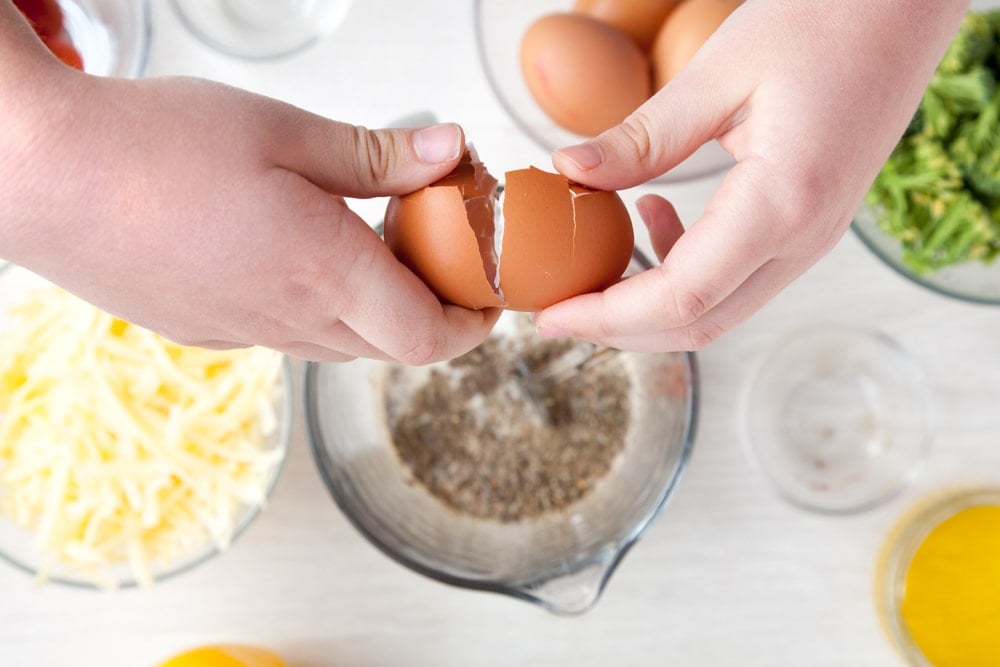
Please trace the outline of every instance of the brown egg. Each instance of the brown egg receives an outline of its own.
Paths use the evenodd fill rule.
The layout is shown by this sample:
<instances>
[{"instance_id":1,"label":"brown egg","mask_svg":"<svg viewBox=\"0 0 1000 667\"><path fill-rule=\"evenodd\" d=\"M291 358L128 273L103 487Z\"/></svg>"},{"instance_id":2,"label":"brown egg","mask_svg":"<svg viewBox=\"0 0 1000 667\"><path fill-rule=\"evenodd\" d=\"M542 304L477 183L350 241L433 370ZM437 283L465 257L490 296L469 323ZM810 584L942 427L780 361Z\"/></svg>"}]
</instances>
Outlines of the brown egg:
<instances>
[{"instance_id":1,"label":"brown egg","mask_svg":"<svg viewBox=\"0 0 1000 667\"><path fill-rule=\"evenodd\" d=\"M669 14L657 34L650 52L650 59L652 64L654 90L658 90L677 74L687 64L702 45L737 7L742 4L742 0L683 0Z\"/></svg>"},{"instance_id":2,"label":"brown egg","mask_svg":"<svg viewBox=\"0 0 1000 667\"><path fill-rule=\"evenodd\" d=\"M650 96L650 74L648 61L637 45L622 32L598 20L582 14L560 13L544 16L533 23L523 35L520 52L522 70L528 89L544 112L563 128L585 136L593 136L619 123Z\"/></svg>"},{"instance_id":3,"label":"brown egg","mask_svg":"<svg viewBox=\"0 0 1000 667\"><path fill-rule=\"evenodd\" d=\"M630 37L644 52L649 49L661 25L670 11L681 0L576 0L572 11L593 17L618 29Z\"/></svg>"},{"instance_id":4,"label":"brown egg","mask_svg":"<svg viewBox=\"0 0 1000 667\"><path fill-rule=\"evenodd\" d=\"M604 289L618 280L629 264L634 242L632 223L624 203L615 192L595 190L570 182L565 177L531 167L506 173L502 197L497 195L497 180L487 173L471 150L467 152L458 168L449 176L414 193L389 200L383 235L392 252L445 302L471 308L502 307L513 310L536 311L573 296Z\"/></svg>"}]
</instances>

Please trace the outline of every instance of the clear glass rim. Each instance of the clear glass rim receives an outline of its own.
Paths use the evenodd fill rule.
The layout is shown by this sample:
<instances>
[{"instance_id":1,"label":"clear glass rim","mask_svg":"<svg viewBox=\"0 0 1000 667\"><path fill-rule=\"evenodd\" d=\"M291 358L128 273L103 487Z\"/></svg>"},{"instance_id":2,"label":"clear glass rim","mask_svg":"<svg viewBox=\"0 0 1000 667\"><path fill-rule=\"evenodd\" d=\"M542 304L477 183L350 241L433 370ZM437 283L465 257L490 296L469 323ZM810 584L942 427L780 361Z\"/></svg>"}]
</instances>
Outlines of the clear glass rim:
<instances>
[{"instance_id":1,"label":"clear glass rim","mask_svg":"<svg viewBox=\"0 0 1000 667\"><path fill-rule=\"evenodd\" d=\"M807 325L786 333L773 343L755 362L740 394L738 406L738 421L743 450L760 476L774 493L794 507L816 514L832 517L847 517L868 511L895 498L918 476L924 465L931 449L934 429L933 397L929 380L924 369L911 354L894 339L875 329L833 322L826 322ZM923 412L926 422L919 456L893 489L860 503L842 507L835 507L807 501L782 486L763 462L757 451L759 442L750 435L749 423L753 398L759 379L772 355L791 339L809 333L827 334L832 331L848 335L872 338L894 351L902 362L920 379L919 386L920 399L925 408Z\"/></svg>"},{"instance_id":2,"label":"clear glass rim","mask_svg":"<svg viewBox=\"0 0 1000 667\"><path fill-rule=\"evenodd\" d=\"M135 4L139 13L139 18L141 22L141 28L137 38L139 46L139 51L133 55L130 67L130 71L123 75L126 78L140 78L145 75L149 62L153 37L152 14L150 0L138 0Z\"/></svg>"},{"instance_id":3,"label":"clear glass rim","mask_svg":"<svg viewBox=\"0 0 1000 667\"><path fill-rule=\"evenodd\" d=\"M152 16L152 12L150 0L139 0L137 4L140 12L142 24L142 29L139 38L141 45L140 51L133 59L133 64L132 71L126 76L129 78L140 78L145 75L149 62L153 37Z\"/></svg>"},{"instance_id":4,"label":"clear glass rim","mask_svg":"<svg viewBox=\"0 0 1000 667\"><path fill-rule=\"evenodd\" d=\"M192 20L183 6L185 0L169 0L175 15L188 32L204 45L219 53L229 57L247 62L263 63L288 58L308 50L317 44L333 31L340 21L335 21L310 34L295 44L284 48L266 52L258 53L237 49L215 38ZM196 0L200 2L205 2L210 0Z\"/></svg>"},{"instance_id":5,"label":"clear glass rim","mask_svg":"<svg viewBox=\"0 0 1000 667\"><path fill-rule=\"evenodd\" d=\"M908 269L902 261L886 252L875 240L875 236L879 235L886 240L899 244L897 240L893 239L880 230L875 222L863 223L857 215L852 219L850 227L865 247L883 263L899 275L916 285L942 296L978 305L1000 305L1000 294L996 297L983 296L942 285L930 278L925 278ZM998 280L1000 280L1000 271L998 271Z\"/></svg>"},{"instance_id":6,"label":"clear glass rim","mask_svg":"<svg viewBox=\"0 0 1000 667\"><path fill-rule=\"evenodd\" d=\"M129 79L137 79L143 77L147 70L151 54L153 37L153 28L152 9L150 0L135 0L127 3L136 10L136 25L138 29L134 36L136 47L134 51L128 54L127 60L123 59L122 63L126 69L119 74L111 73L104 76L118 77ZM76 5L78 0L68 0ZM119 0L119 2L126 2L126 0Z\"/></svg>"}]
</instances>

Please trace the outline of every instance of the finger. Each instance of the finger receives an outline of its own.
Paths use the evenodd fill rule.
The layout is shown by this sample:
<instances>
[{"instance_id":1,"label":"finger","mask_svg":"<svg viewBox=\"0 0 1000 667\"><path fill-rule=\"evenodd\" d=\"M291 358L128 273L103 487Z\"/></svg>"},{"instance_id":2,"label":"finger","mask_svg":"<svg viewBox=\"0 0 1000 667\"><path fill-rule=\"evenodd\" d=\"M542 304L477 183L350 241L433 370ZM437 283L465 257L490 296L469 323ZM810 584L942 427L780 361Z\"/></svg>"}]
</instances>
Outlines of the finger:
<instances>
[{"instance_id":1,"label":"finger","mask_svg":"<svg viewBox=\"0 0 1000 667\"><path fill-rule=\"evenodd\" d=\"M198 347L210 350L226 350L243 349L251 347L251 344L239 342L222 340L205 340L192 343L186 343L185 346L191 346Z\"/></svg>"},{"instance_id":2,"label":"finger","mask_svg":"<svg viewBox=\"0 0 1000 667\"><path fill-rule=\"evenodd\" d=\"M656 195L645 195L636 201L636 206L640 216L647 228L653 250L658 259L662 262L673 246L684 232L684 228L672 203Z\"/></svg>"},{"instance_id":3,"label":"finger","mask_svg":"<svg viewBox=\"0 0 1000 667\"><path fill-rule=\"evenodd\" d=\"M395 258L378 236L358 218L357 223L345 227L341 242L352 251L351 264L342 268L337 308L340 320L355 333L390 358L414 365L419 365L455 357L473 348L485 339L499 315L496 309L476 311L442 304L424 283ZM356 217L352 212L346 210L345 215Z\"/></svg>"},{"instance_id":4,"label":"finger","mask_svg":"<svg viewBox=\"0 0 1000 667\"><path fill-rule=\"evenodd\" d=\"M357 358L364 358L388 361L394 359L369 341L364 339L343 322L338 320L334 322L322 332L311 332L309 340L293 340L277 342L270 346L297 357L315 361L342 361Z\"/></svg>"},{"instance_id":5,"label":"finger","mask_svg":"<svg viewBox=\"0 0 1000 667\"><path fill-rule=\"evenodd\" d=\"M696 321L686 326L673 329L626 336L611 336L596 343L620 349L643 352L696 351L730 331L746 320L782 290L807 268L809 264L798 261L777 259L769 262L756 272L741 286L718 305Z\"/></svg>"},{"instance_id":6,"label":"finger","mask_svg":"<svg viewBox=\"0 0 1000 667\"><path fill-rule=\"evenodd\" d=\"M276 165L300 174L329 193L350 197L369 197L409 193L445 176L456 166L465 144L463 132L457 124L448 123L418 128L372 130L315 116L296 109L296 114L286 120L286 126L279 131L283 139L275 149Z\"/></svg>"},{"instance_id":7,"label":"finger","mask_svg":"<svg viewBox=\"0 0 1000 667\"><path fill-rule=\"evenodd\" d=\"M581 296L551 306L537 315L536 322L543 335L547 328L557 332L566 332L592 340L604 340L614 336L628 336L683 327L694 322L728 296L774 255L774 249L781 246L778 218L766 192L757 187L757 183L772 183L766 171L756 160L747 160L739 164L729 172L710 202L703 216L678 239L660 266L633 276L600 293Z\"/></svg>"},{"instance_id":8,"label":"finger","mask_svg":"<svg viewBox=\"0 0 1000 667\"><path fill-rule=\"evenodd\" d=\"M706 69L693 61L682 72L618 125L589 141L555 151L552 159L556 169L571 179L592 187L616 190L638 185L663 174L684 160L703 144L724 132L733 121L746 98L746 83L725 81L726 74L718 69Z\"/></svg>"}]
</instances>

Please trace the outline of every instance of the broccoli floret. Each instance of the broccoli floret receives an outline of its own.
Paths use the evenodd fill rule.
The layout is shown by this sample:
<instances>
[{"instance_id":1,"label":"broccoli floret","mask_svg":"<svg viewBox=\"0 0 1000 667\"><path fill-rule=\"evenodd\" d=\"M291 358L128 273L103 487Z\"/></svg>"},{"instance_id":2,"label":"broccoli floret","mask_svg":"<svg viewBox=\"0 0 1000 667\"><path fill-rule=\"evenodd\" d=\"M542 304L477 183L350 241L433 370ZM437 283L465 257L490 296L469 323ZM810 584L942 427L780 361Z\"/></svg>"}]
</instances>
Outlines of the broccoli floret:
<instances>
[{"instance_id":1,"label":"broccoli floret","mask_svg":"<svg viewBox=\"0 0 1000 667\"><path fill-rule=\"evenodd\" d=\"M958 128L954 139L949 146L949 152L961 170L969 186L978 193L987 198L1000 198L1000 91L993 95L988 105L976 116L964 121Z\"/></svg>"},{"instance_id":2,"label":"broccoli floret","mask_svg":"<svg viewBox=\"0 0 1000 667\"><path fill-rule=\"evenodd\" d=\"M944 193L958 193L963 185L962 173L948 154L943 143L917 136L902 140L880 171L866 197L867 203L884 212L880 219L880 224L886 232L905 241L918 237L921 229L943 215L941 202L950 198Z\"/></svg>"},{"instance_id":3,"label":"broccoli floret","mask_svg":"<svg viewBox=\"0 0 1000 667\"><path fill-rule=\"evenodd\" d=\"M940 97L946 110L953 114L975 114L980 112L989 102L997 87L996 77L990 69L981 63L964 72L950 74L939 71L935 73L928 85L928 93Z\"/></svg>"},{"instance_id":4,"label":"broccoli floret","mask_svg":"<svg viewBox=\"0 0 1000 667\"><path fill-rule=\"evenodd\" d=\"M997 232L996 225L985 206L967 191L947 192L938 198L930 198L914 207L913 214L919 233L913 234L904 247L904 260L917 272L926 273L960 261L976 260L987 261L995 257L997 250Z\"/></svg>"},{"instance_id":5,"label":"broccoli floret","mask_svg":"<svg viewBox=\"0 0 1000 667\"><path fill-rule=\"evenodd\" d=\"M996 79L992 71L980 64L963 73L949 74L938 71L932 78L920 104L921 126L920 132L934 138L946 139L950 137L963 115L979 114L989 103L997 87Z\"/></svg>"},{"instance_id":6,"label":"broccoli floret","mask_svg":"<svg viewBox=\"0 0 1000 667\"><path fill-rule=\"evenodd\" d=\"M963 172L970 187L990 201L994 199L1000 200L1000 144L993 147L990 151L981 155L975 163L967 168L963 168Z\"/></svg>"},{"instance_id":7,"label":"broccoli floret","mask_svg":"<svg viewBox=\"0 0 1000 667\"><path fill-rule=\"evenodd\" d=\"M989 101L998 87L997 72L991 65L993 52L1000 47L1000 10L988 14L972 12L967 13L930 82L916 113L905 134L923 133L936 138L949 138L958 123L956 116L963 114L978 114Z\"/></svg>"},{"instance_id":8,"label":"broccoli floret","mask_svg":"<svg viewBox=\"0 0 1000 667\"><path fill-rule=\"evenodd\" d=\"M994 33L995 48L993 54L993 60L992 64L995 71L1000 71L1000 8L984 13L993 29Z\"/></svg>"},{"instance_id":9,"label":"broccoli floret","mask_svg":"<svg viewBox=\"0 0 1000 667\"><path fill-rule=\"evenodd\" d=\"M904 261L918 273L928 273L958 261L994 259L1000 247L1000 230L990 211L966 188L962 170L949 154L944 144L924 137L911 137L902 141L881 170L866 198L866 202L880 212L878 222L885 232L901 241Z\"/></svg>"},{"instance_id":10,"label":"broccoli floret","mask_svg":"<svg viewBox=\"0 0 1000 667\"><path fill-rule=\"evenodd\" d=\"M938 70L943 73L950 74L960 73L975 65L984 63L997 48L995 36L997 34L992 14L973 12L967 12L955 36L950 44L939 65Z\"/></svg>"}]
</instances>

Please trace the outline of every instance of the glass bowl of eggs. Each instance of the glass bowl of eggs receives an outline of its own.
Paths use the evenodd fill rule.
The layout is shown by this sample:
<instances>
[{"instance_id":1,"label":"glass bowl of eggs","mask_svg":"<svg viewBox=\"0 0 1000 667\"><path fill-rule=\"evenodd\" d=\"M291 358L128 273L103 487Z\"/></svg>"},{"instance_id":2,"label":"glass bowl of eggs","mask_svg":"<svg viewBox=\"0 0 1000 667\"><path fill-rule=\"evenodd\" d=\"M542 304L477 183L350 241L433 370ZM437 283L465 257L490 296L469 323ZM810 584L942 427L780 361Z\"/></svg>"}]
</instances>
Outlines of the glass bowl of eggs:
<instances>
[{"instance_id":1,"label":"glass bowl of eggs","mask_svg":"<svg viewBox=\"0 0 1000 667\"><path fill-rule=\"evenodd\" d=\"M293 415L290 361L279 353L262 348L219 351L183 346L109 315L15 264L0 267L0 558L35 578L35 582L104 590L145 587L187 571L226 550L258 516L280 474L288 446Z\"/></svg>"},{"instance_id":2,"label":"glass bowl of eggs","mask_svg":"<svg viewBox=\"0 0 1000 667\"><path fill-rule=\"evenodd\" d=\"M479 55L487 77L499 101L521 130L547 151L579 143L620 122L674 74L740 1L664 0L643 3L594 0L476 0L475 25ZM734 164L731 156L714 140L700 147L689 157L654 182L681 182L716 174Z\"/></svg>"}]
</instances>

